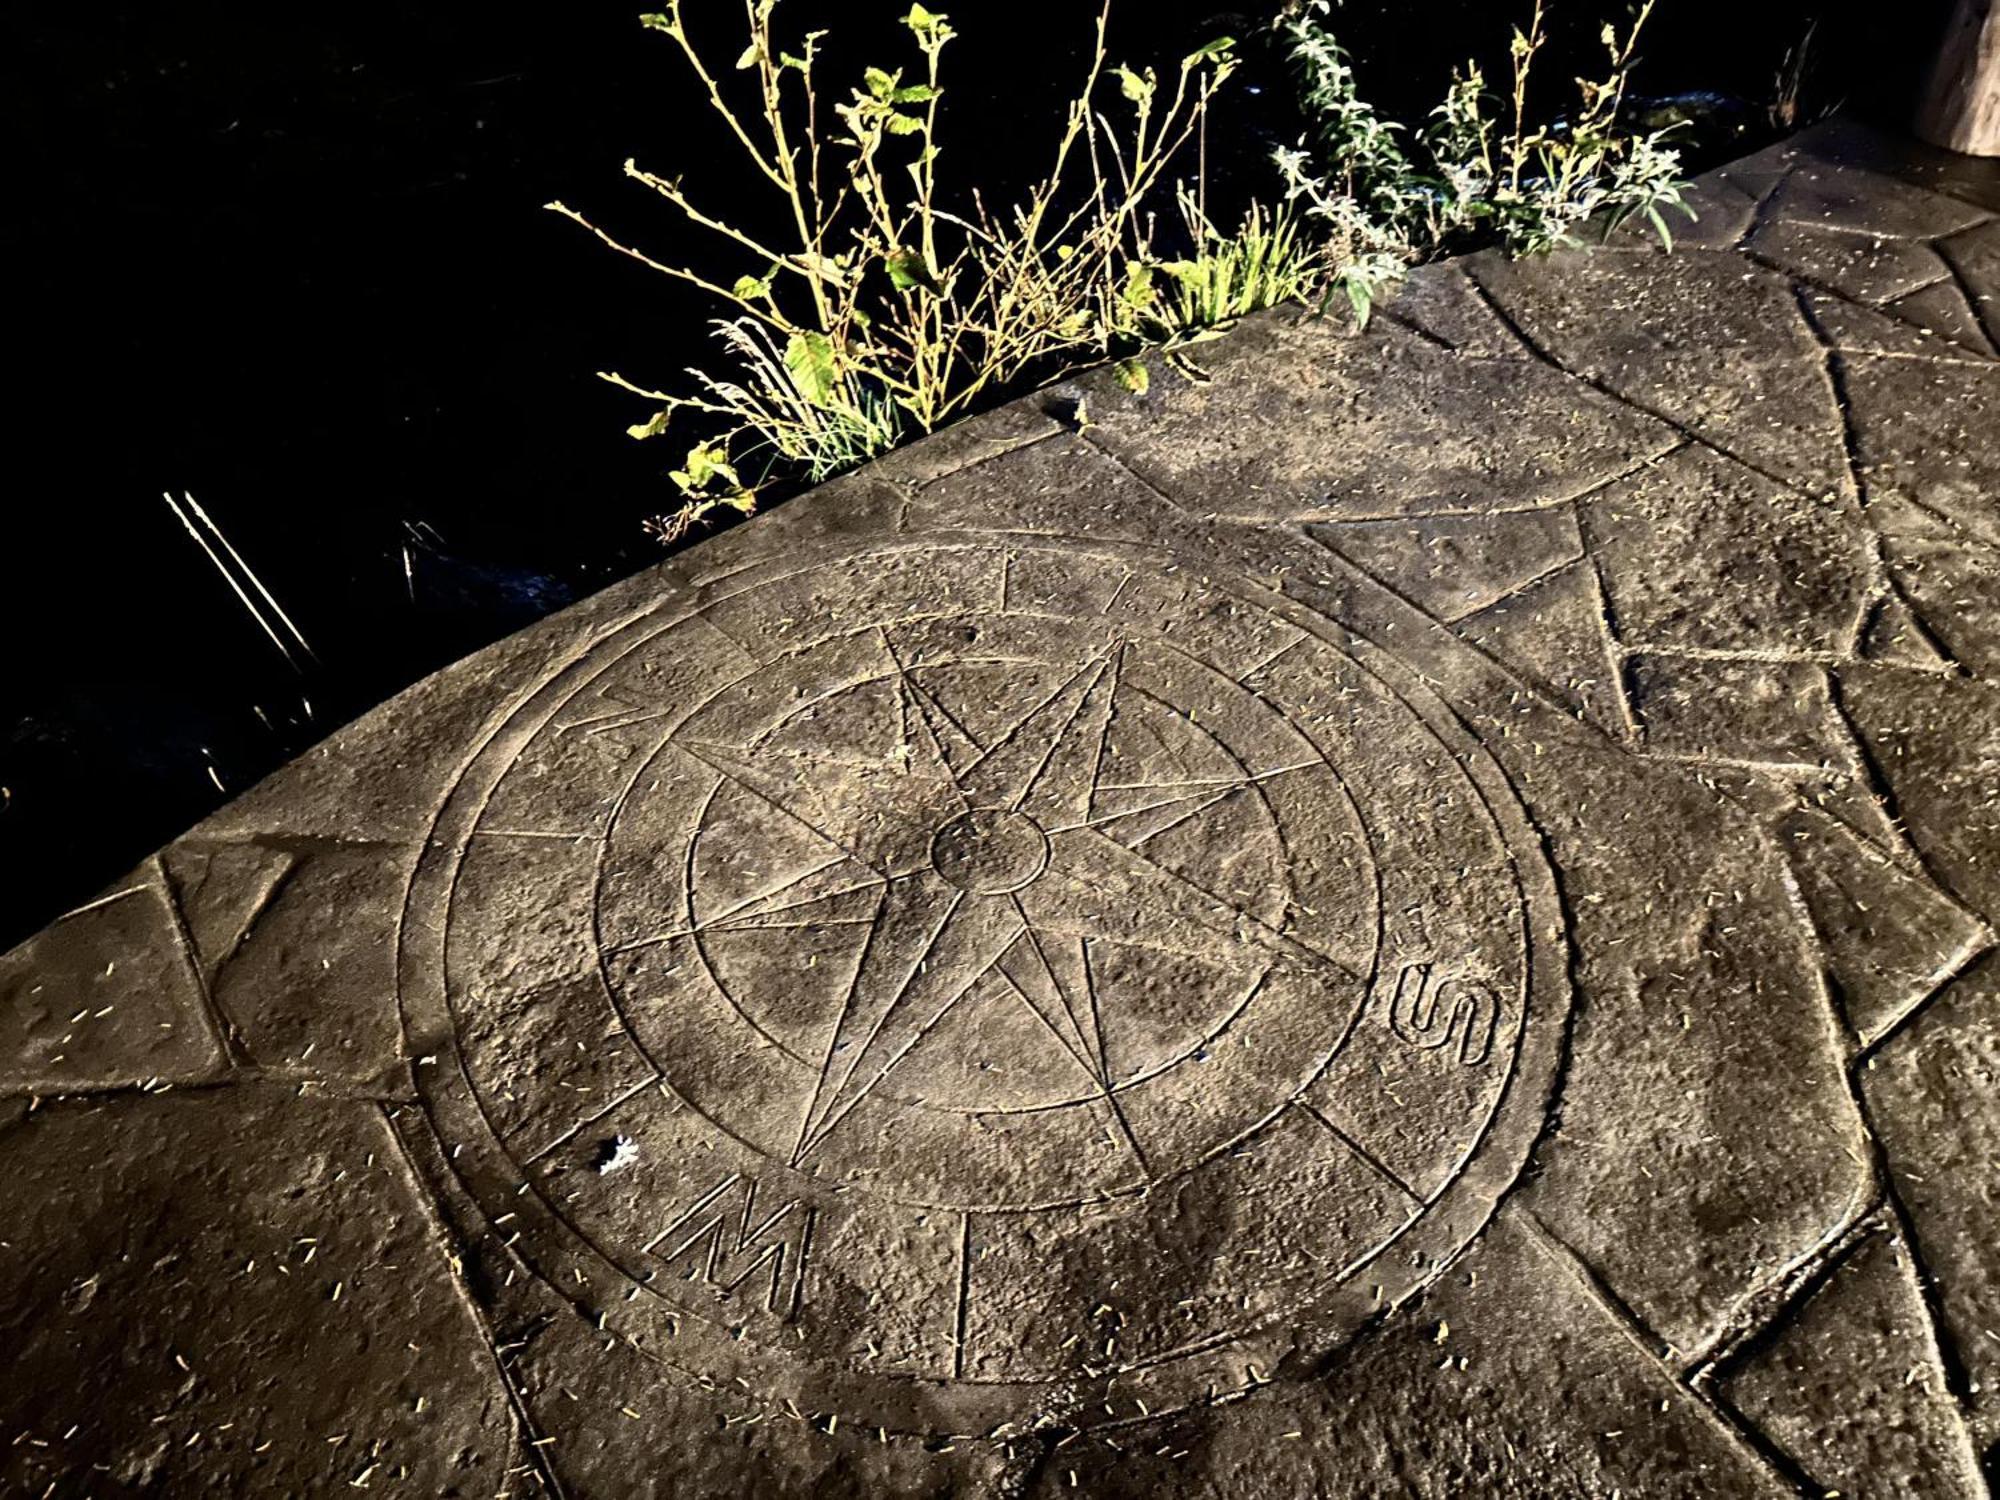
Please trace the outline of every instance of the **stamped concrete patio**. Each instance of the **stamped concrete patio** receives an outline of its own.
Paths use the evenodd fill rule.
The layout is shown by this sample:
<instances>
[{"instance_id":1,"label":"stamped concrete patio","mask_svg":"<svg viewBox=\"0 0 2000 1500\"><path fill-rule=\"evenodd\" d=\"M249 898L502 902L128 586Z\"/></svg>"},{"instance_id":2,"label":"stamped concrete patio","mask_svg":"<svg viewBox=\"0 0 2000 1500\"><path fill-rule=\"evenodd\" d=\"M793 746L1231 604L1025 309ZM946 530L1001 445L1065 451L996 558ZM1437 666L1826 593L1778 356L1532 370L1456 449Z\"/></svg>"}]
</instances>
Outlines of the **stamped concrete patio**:
<instances>
[{"instance_id":1,"label":"stamped concrete patio","mask_svg":"<svg viewBox=\"0 0 2000 1500\"><path fill-rule=\"evenodd\" d=\"M1606 251L1517 265L1487 256L1424 271L1365 335L1286 313L1200 349L1212 382L1080 380L944 434L716 539L442 673L352 726L0 961L0 1492L516 1496L1982 1496L2000 1439L2000 179L1833 129L1707 178L1675 254L1624 234Z\"/></svg>"}]
</instances>

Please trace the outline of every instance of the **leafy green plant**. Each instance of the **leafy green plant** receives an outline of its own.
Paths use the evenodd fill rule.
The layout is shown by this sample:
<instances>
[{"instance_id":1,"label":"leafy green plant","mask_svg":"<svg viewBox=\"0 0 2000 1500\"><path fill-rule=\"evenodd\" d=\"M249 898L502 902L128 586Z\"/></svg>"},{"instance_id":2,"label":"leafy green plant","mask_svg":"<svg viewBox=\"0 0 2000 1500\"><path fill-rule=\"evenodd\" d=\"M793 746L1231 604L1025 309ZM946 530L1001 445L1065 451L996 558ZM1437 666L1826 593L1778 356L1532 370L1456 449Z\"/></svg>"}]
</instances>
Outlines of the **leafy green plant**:
<instances>
[{"instance_id":1,"label":"leafy green plant","mask_svg":"<svg viewBox=\"0 0 2000 1500\"><path fill-rule=\"evenodd\" d=\"M1105 44L1110 0L1098 12L1092 61L1065 112L1050 168L1011 206L989 206L973 183L947 183L938 123L946 93L944 56L955 34L946 17L914 3L902 20L915 56L905 68L870 67L838 104L822 77L825 30L783 40L773 21L781 0L743 0L743 46L731 70L716 67L684 25L682 0L641 21L670 39L776 209L782 232L761 235L701 206L682 181L626 164L627 172L740 262L734 279L715 279L690 259L658 259L616 239L561 202L549 205L624 254L715 299L726 373L692 370L681 392L645 389L612 372L604 377L659 404L655 416L630 430L641 438L692 428L687 457L673 474L685 503L658 528L671 537L721 506L752 510L758 490L780 473L817 481L964 414L1020 383L1179 336L1214 313L1251 306L1286 284L1297 234L1255 214L1240 245L1219 234L1199 212L1200 192L1174 174L1203 127L1212 95L1236 65L1227 39L1188 55L1168 76L1110 64ZM1151 204L1178 191L1197 232L1192 260L1160 263L1154 254Z\"/></svg>"},{"instance_id":2,"label":"leafy green plant","mask_svg":"<svg viewBox=\"0 0 2000 1500\"><path fill-rule=\"evenodd\" d=\"M1511 35L1511 90L1498 98L1475 63L1457 72L1442 102L1415 132L1383 118L1361 96L1348 56L1322 20L1330 11L1330 0L1316 0L1280 23L1284 45L1300 76L1302 102L1314 128L1308 139L1274 154L1290 203L1324 238L1326 295L1344 293L1363 323L1375 301L1414 264L1488 238L1523 256L1575 243L1580 227L1595 219L1608 231L1634 216L1644 217L1670 246L1667 209L1685 209L1679 159L1666 131L1636 132L1621 128L1620 111L1640 35L1656 1L1645 0L1624 34L1608 23L1601 32L1609 72L1602 82L1578 78L1576 108L1565 116L1538 123L1529 101L1534 63L1548 42L1546 0L1536 0L1529 24Z\"/></svg>"}]
</instances>

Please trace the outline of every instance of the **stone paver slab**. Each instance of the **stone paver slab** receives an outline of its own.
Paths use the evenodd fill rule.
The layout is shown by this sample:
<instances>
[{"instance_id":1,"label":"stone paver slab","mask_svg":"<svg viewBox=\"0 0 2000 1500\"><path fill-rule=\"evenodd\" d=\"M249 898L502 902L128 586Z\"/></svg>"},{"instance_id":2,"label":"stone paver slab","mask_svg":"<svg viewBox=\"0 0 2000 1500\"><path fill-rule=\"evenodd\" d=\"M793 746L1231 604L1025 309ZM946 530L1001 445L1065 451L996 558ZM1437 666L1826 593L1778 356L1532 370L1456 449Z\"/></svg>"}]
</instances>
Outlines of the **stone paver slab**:
<instances>
[{"instance_id":1,"label":"stone paver slab","mask_svg":"<svg viewBox=\"0 0 2000 1500\"><path fill-rule=\"evenodd\" d=\"M1782 276L1757 268L1739 256L1694 250L1675 256L1594 255L1586 251L1564 252L1540 262L1481 261L1476 273L1481 283L1534 344L1563 366L1758 471L1815 497L1839 493L1849 482L1840 442L1843 421L1819 350L1797 309L1797 292Z\"/></svg>"},{"instance_id":2,"label":"stone paver slab","mask_svg":"<svg viewBox=\"0 0 2000 1500\"><path fill-rule=\"evenodd\" d=\"M2000 968L1990 958L1952 987L1870 1060L1860 1075L1861 1086L1889 1159L1891 1180L1910 1216L1911 1242L1934 1289L1959 1389L1971 1398L1980 1445L1991 1463L1992 1444L2000 1441L2000 1345L1992 1334L2000 1324L2000 1240L1992 1231L2000 1215L2000 1135L1991 1104L2000 1082Z\"/></svg>"},{"instance_id":3,"label":"stone paver slab","mask_svg":"<svg viewBox=\"0 0 2000 1500\"><path fill-rule=\"evenodd\" d=\"M1702 217L1671 255L1629 230L1598 252L1516 264L1490 254L1420 272L1363 332L1290 310L1248 320L1133 394L1099 371L970 421L722 534L416 686L218 814L0 962L0 1323L11 1342L0 1488L449 1495L1452 1496L1971 1495L1996 1458L1995 929L2000 923L2000 542L1988 190L1968 168L1875 150L1843 128L1774 148L1696 186Z\"/></svg>"},{"instance_id":4,"label":"stone paver slab","mask_svg":"<svg viewBox=\"0 0 2000 1500\"><path fill-rule=\"evenodd\" d=\"M1985 1495L1975 1453L1958 1418L1907 1248L1889 1233L1876 1233L1839 1260L1789 1317L1733 1368L1722 1384L1727 1398L1775 1439L1825 1491L1857 1495L1885 1492L1884 1478L1896 1475L1892 1493L1950 1500Z\"/></svg>"},{"instance_id":5,"label":"stone paver slab","mask_svg":"<svg viewBox=\"0 0 2000 1500\"><path fill-rule=\"evenodd\" d=\"M23 1494L106 1492L332 1494L353 1487L438 1496L491 1496L509 1488L515 1422L484 1334L453 1278L447 1249L377 1109L365 1103L297 1100L282 1088L245 1086L216 1093L132 1094L48 1104L0 1136L1 1265L10 1291L0 1322L9 1352L0 1415L10 1439L0 1459L0 1488Z\"/></svg>"},{"instance_id":6,"label":"stone paver slab","mask_svg":"<svg viewBox=\"0 0 2000 1500\"><path fill-rule=\"evenodd\" d=\"M157 866L150 864L0 958L0 1091L57 1093L131 1085L201 1081L219 1075L226 1061L216 1022L191 963L170 894Z\"/></svg>"},{"instance_id":7,"label":"stone paver slab","mask_svg":"<svg viewBox=\"0 0 2000 1500\"><path fill-rule=\"evenodd\" d=\"M1329 336L1326 326L1288 313L1259 320L1225 343L1197 349L1212 380L1190 385L1162 367L1145 396L1131 395L1107 379L1091 382L1092 437L1146 480L1199 512L1275 520L1297 517L1357 519L1554 504L1615 477L1674 445L1672 432L1537 363L1513 357L1485 360L1453 353L1386 319L1367 340Z\"/></svg>"}]
</instances>

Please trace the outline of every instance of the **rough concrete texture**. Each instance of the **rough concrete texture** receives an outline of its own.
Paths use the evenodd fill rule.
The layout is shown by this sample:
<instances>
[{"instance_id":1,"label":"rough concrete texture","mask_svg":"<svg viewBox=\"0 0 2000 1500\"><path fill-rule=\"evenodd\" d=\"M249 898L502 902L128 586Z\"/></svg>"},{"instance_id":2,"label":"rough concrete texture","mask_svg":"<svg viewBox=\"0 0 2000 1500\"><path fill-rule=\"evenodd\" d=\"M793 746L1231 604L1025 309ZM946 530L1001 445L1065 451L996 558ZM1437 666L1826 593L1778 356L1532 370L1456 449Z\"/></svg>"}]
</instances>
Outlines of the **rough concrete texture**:
<instances>
[{"instance_id":1,"label":"rough concrete texture","mask_svg":"<svg viewBox=\"0 0 2000 1500\"><path fill-rule=\"evenodd\" d=\"M1628 232L1600 250L1516 265L1491 256L1423 271L1368 332L1279 312L1202 348L1205 382L1159 367L1144 395L1092 376L955 429L694 549L414 688L234 804L0 963L0 1487L10 1494L197 1493L623 1496L1981 1496L2000 1435L2000 640L2000 183L1828 132L1712 176L1674 254Z\"/></svg>"}]
</instances>

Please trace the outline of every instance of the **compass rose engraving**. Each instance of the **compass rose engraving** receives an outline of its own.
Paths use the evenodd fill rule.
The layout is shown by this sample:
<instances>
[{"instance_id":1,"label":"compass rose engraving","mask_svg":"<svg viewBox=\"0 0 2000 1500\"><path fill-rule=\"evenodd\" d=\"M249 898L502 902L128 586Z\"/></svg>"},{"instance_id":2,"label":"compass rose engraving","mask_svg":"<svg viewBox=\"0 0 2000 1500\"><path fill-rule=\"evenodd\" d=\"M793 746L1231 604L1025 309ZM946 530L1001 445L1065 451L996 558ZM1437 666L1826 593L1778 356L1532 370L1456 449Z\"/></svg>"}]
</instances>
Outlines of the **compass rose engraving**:
<instances>
[{"instance_id":1,"label":"compass rose engraving","mask_svg":"<svg viewBox=\"0 0 2000 1500\"><path fill-rule=\"evenodd\" d=\"M420 1079L450 1165L523 1261L567 1295L587 1285L600 1328L687 1370L877 1422L992 1426L1090 1383L1097 1420L1122 1419L1238 1388L1313 1316L1344 1329L1423 1282L1480 1223L1502 1174L1471 1168L1525 1150L1546 1095L1514 1084L1525 1046L1545 1079L1565 1004L1550 884L1503 775L1410 667L1256 585L1153 554L1041 541L910 538L719 575L693 606L639 614L565 663L477 752L427 846L405 923L404 996L414 1026L454 1060ZM1403 973L1434 975L1435 1006L1394 1005ZM619 1172L588 1170L596 1143L630 1143Z\"/></svg>"}]
</instances>

